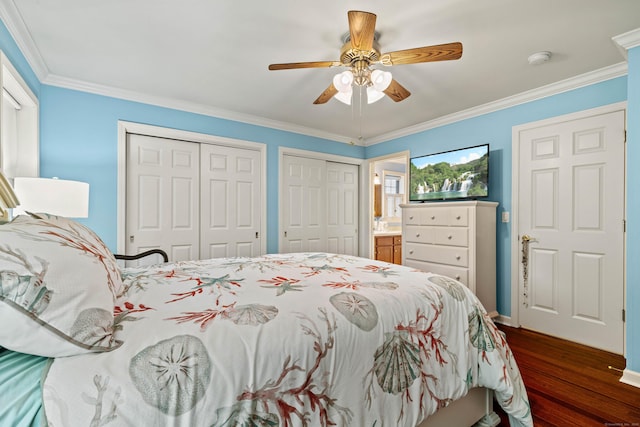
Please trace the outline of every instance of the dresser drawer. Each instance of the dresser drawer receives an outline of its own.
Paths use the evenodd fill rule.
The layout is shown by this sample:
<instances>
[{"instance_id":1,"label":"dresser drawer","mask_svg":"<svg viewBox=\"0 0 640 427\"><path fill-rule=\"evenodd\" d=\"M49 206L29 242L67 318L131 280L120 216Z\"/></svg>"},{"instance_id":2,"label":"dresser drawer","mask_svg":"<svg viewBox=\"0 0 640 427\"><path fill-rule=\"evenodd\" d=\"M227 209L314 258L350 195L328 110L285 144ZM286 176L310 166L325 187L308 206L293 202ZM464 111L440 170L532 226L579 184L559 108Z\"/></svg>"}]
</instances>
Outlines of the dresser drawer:
<instances>
[{"instance_id":1,"label":"dresser drawer","mask_svg":"<svg viewBox=\"0 0 640 427\"><path fill-rule=\"evenodd\" d=\"M403 234L406 242L429 243L433 243L435 240L434 232L434 228L421 226L411 225L407 225L404 230Z\"/></svg>"},{"instance_id":2,"label":"dresser drawer","mask_svg":"<svg viewBox=\"0 0 640 427\"><path fill-rule=\"evenodd\" d=\"M403 208L403 220L405 225L420 225L421 223L421 218L420 211L416 209L407 208Z\"/></svg>"},{"instance_id":3,"label":"dresser drawer","mask_svg":"<svg viewBox=\"0 0 640 427\"><path fill-rule=\"evenodd\" d=\"M449 220L448 225L455 226L462 226L467 227L469 224L469 212L468 208L464 207L453 207L449 209Z\"/></svg>"},{"instance_id":4,"label":"dresser drawer","mask_svg":"<svg viewBox=\"0 0 640 427\"><path fill-rule=\"evenodd\" d=\"M407 209L404 214L405 216L404 220L406 225L420 225L443 226L468 226L469 222L469 211L467 207L450 207L446 208L430 207L432 208L411 209Z\"/></svg>"},{"instance_id":5,"label":"dresser drawer","mask_svg":"<svg viewBox=\"0 0 640 427\"><path fill-rule=\"evenodd\" d=\"M433 242L440 245L457 246L468 247L469 240L468 238L469 234L468 232L468 228L464 227L438 227L433 230Z\"/></svg>"},{"instance_id":6,"label":"dresser drawer","mask_svg":"<svg viewBox=\"0 0 640 427\"><path fill-rule=\"evenodd\" d=\"M445 264L463 267L468 267L468 249L464 247L451 247L407 242L405 256L407 259L422 260L427 260L440 264Z\"/></svg>"},{"instance_id":7,"label":"dresser drawer","mask_svg":"<svg viewBox=\"0 0 640 427\"><path fill-rule=\"evenodd\" d=\"M414 268L424 271L449 277L459 281L466 286L469 287L469 273L468 268L448 266L449 265L436 264L428 262L413 260L407 260L405 265Z\"/></svg>"},{"instance_id":8,"label":"dresser drawer","mask_svg":"<svg viewBox=\"0 0 640 427\"><path fill-rule=\"evenodd\" d=\"M420 214L420 222L422 225L443 226L448 225L449 217L449 209L429 208L425 208Z\"/></svg>"}]
</instances>

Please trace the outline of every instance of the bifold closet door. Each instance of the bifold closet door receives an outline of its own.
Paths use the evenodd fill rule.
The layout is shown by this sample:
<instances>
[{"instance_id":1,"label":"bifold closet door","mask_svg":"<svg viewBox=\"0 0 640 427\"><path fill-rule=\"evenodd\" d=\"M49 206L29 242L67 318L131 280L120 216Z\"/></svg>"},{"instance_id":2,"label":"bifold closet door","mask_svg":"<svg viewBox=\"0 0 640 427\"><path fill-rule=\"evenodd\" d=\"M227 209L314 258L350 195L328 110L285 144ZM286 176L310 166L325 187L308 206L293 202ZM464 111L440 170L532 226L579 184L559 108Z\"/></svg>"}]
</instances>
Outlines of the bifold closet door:
<instances>
[{"instance_id":1,"label":"bifold closet door","mask_svg":"<svg viewBox=\"0 0 640 427\"><path fill-rule=\"evenodd\" d=\"M326 162L326 188L327 198L326 202L327 218L326 228L327 242L327 252L358 256L358 187L358 175L359 169L357 165L334 162Z\"/></svg>"},{"instance_id":2,"label":"bifold closet door","mask_svg":"<svg viewBox=\"0 0 640 427\"><path fill-rule=\"evenodd\" d=\"M200 183L199 144L169 139L133 134L128 134L127 140L126 244L125 249L127 254L135 254L148 249L157 248L165 250L172 261L179 261L199 258Z\"/></svg>"},{"instance_id":3,"label":"bifold closet door","mask_svg":"<svg viewBox=\"0 0 640 427\"><path fill-rule=\"evenodd\" d=\"M326 161L296 156L285 155L282 170L283 181L282 190L282 218L283 226L281 231L282 235L282 252L299 252L326 251Z\"/></svg>"},{"instance_id":4,"label":"bifold closet door","mask_svg":"<svg viewBox=\"0 0 640 427\"><path fill-rule=\"evenodd\" d=\"M261 171L260 152L253 150L206 144L201 144L201 217L200 248L201 258L233 257L238 256L259 256L261 249L260 211L261 195Z\"/></svg>"},{"instance_id":5,"label":"bifold closet door","mask_svg":"<svg viewBox=\"0 0 640 427\"><path fill-rule=\"evenodd\" d=\"M358 255L358 175L359 167L355 165L289 155L284 155L281 173L283 181L281 187L281 252L327 252L354 255Z\"/></svg>"}]
</instances>

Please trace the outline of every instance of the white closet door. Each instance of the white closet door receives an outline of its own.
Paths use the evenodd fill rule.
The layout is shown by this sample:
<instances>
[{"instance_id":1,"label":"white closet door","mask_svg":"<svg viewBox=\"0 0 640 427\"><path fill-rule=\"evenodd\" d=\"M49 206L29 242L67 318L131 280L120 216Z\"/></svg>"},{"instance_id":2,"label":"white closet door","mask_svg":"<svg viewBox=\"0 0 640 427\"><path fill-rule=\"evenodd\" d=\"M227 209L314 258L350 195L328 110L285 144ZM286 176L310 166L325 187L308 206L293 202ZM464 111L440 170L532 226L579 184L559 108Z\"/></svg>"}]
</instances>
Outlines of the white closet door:
<instances>
[{"instance_id":1,"label":"white closet door","mask_svg":"<svg viewBox=\"0 0 640 427\"><path fill-rule=\"evenodd\" d=\"M231 257L240 256L256 256L260 254L262 234L260 229L261 175L260 153L254 150L207 144L201 144L201 239L200 248L201 258Z\"/></svg>"},{"instance_id":2,"label":"white closet door","mask_svg":"<svg viewBox=\"0 0 640 427\"><path fill-rule=\"evenodd\" d=\"M327 252L352 255L358 255L358 177L359 167L356 165L332 162L326 162L327 172L327 199L326 204L327 208Z\"/></svg>"},{"instance_id":3,"label":"white closet door","mask_svg":"<svg viewBox=\"0 0 640 427\"><path fill-rule=\"evenodd\" d=\"M326 161L289 155L285 155L282 170L283 181L281 191L283 213L282 211L281 252L326 251Z\"/></svg>"},{"instance_id":4,"label":"white closet door","mask_svg":"<svg viewBox=\"0 0 640 427\"><path fill-rule=\"evenodd\" d=\"M134 134L127 134L127 188L126 211L126 242L125 249L127 254L135 254L151 248L159 248L165 250L172 261L199 259L199 196L200 192L199 151L198 144L182 141Z\"/></svg>"}]
</instances>

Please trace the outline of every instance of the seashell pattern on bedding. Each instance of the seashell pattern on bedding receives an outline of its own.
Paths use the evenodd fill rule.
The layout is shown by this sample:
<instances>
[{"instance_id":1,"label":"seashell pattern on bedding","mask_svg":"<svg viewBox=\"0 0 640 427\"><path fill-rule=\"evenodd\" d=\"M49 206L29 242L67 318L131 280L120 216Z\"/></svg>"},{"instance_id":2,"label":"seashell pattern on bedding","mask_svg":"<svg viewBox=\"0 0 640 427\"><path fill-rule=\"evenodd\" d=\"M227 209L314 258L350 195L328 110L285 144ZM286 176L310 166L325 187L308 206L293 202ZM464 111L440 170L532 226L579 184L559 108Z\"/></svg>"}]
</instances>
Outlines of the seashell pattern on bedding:
<instances>
[{"instance_id":1,"label":"seashell pattern on bedding","mask_svg":"<svg viewBox=\"0 0 640 427\"><path fill-rule=\"evenodd\" d=\"M227 427L234 426L397 426L414 427L429 415L466 394L472 387L487 386L495 390L495 399L510 414L512 427L532 427L527 395L515 360L503 338L475 296L455 280L397 265L356 257L323 253L269 254L262 257L202 260L123 269L121 293L114 310L116 336L122 347L110 352L55 359L44 381L44 402L49 425L73 427L93 424L120 426L154 425Z\"/></svg>"}]
</instances>

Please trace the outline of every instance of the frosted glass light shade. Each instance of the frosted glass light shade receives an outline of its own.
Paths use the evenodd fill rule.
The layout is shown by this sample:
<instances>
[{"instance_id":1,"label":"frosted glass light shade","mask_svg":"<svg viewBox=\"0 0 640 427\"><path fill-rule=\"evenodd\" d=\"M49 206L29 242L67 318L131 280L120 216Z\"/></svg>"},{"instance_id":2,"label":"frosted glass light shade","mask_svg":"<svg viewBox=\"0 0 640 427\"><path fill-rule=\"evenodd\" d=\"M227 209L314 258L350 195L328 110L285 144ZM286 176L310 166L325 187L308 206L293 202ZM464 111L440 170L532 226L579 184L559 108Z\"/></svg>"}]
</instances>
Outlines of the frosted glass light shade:
<instances>
[{"instance_id":1,"label":"frosted glass light shade","mask_svg":"<svg viewBox=\"0 0 640 427\"><path fill-rule=\"evenodd\" d=\"M26 212L41 212L71 218L84 218L88 217L89 200L89 184L83 182L57 179L25 177L16 177L14 180L14 189L20 201L20 205L14 209L14 214L22 214Z\"/></svg>"},{"instance_id":2,"label":"frosted glass light shade","mask_svg":"<svg viewBox=\"0 0 640 427\"><path fill-rule=\"evenodd\" d=\"M388 88L392 80L392 73L376 69L372 71L371 76L371 81L376 91L382 92Z\"/></svg>"},{"instance_id":3,"label":"frosted glass light shade","mask_svg":"<svg viewBox=\"0 0 640 427\"><path fill-rule=\"evenodd\" d=\"M348 104L346 105L351 105L352 94L352 91L347 92L339 92L333 97L343 103Z\"/></svg>"},{"instance_id":4,"label":"frosted glass light shade","mask_svg":"<svg viewBox=\"0 0 640 427\"><path fill-rule=\"evenodd\" d=\"M339 92L334 96L337 100L351 106L353 75L351 71L348 70L335 75L333 79L333 84L338 91Z\"/></svg>"},{"instance_id":5,"label":"frosted glass light shade","mask_svg":"<svg viewBox=\"0 0 640 427\"><path fill-rule=\"evenodd\" d=\"M347 70L338 74L334 76L333 80L333 84L336 89L340 92L352 92L352 85L354 77L351 71Z\"/></svg>"},{"instance_id":6,"label":"frosted glass light shade","mask_svg":"<svg viewBox=\"0 0 640 427\"><path fill-rule=\"evenodd\" d=\"M368 87L367 88L367 104L371 104L383 98L385 94L383 92L376 90L374 87L370 86Z\"/></svg>"}]
</instances>

